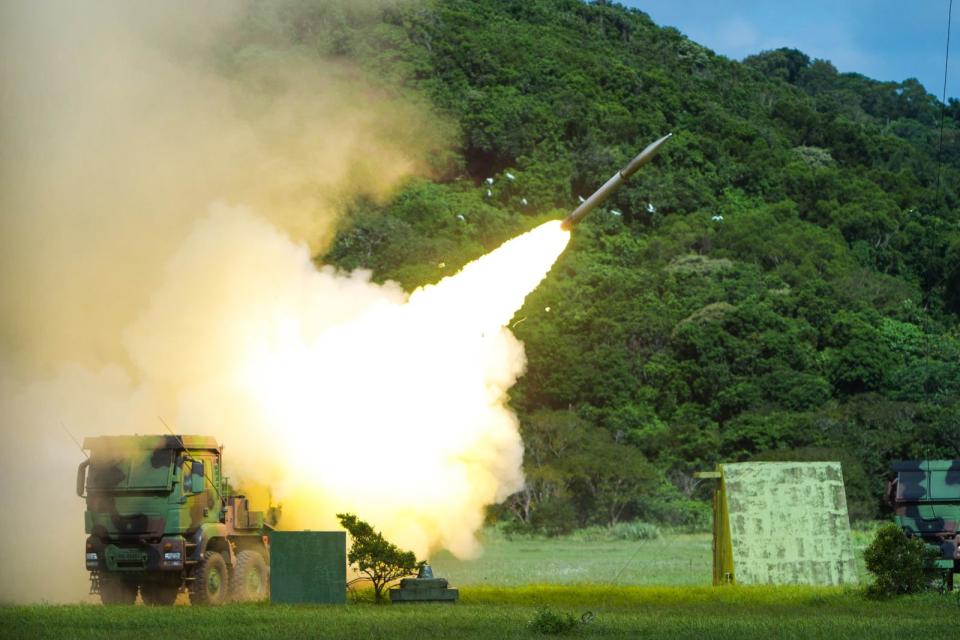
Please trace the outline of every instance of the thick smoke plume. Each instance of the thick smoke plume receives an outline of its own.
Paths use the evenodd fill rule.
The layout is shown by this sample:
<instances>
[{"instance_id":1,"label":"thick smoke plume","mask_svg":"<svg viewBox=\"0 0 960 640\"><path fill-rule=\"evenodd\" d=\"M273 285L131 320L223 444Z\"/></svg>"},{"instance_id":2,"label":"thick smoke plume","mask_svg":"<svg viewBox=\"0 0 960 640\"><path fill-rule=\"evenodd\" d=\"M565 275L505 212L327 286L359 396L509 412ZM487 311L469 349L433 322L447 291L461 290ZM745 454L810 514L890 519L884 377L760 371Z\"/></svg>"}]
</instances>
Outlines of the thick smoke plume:
<instances>
[{"instance_id":1,"label":"thick smoke plume","mask_svg":"<svg viewBox=\"0 0 960 640\"><path fill-rule=\"evenodd\" d=\"M567 239L554 225L541 228L467 268L461 275L408 296L396 286L373 284L365 272L346 274L315 266L311 258L330 239L345 204L358 197L385 198L405 176L423 171L423 160L439 142L434 116L380 86L346 61L318 54L318 43L290 38L283 11L239 3L21 2L0 7L0 141L0 294L4 303L0 321L0 501L9 525L0 549L0 601L71 601L84 596L82 501L73 492L75 468L83 458L62 427L77 435L163 433L159 415L181 432L213 435L226 446L227 471L237 483L271 486L284 507L284 526L333 527L335 510L353 510L421 554L441 545L469 555L483 507L520 486L521 443L504 395L524 367L523 347L502 326L548 269Z\"/></svg>"}]
</instances>

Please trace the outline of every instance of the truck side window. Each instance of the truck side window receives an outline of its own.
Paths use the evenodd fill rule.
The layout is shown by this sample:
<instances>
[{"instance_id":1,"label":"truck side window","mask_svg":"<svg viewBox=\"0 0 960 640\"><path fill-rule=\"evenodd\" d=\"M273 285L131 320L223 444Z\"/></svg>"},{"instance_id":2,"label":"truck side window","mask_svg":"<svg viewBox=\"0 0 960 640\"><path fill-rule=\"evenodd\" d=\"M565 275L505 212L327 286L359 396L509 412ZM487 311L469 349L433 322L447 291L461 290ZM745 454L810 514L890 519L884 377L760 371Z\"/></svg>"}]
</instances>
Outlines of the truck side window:
<instances>
[{"instance_id":1,"label":"truck side window","mask_svg":"<svg viewBox=\"0 0 960 640\"><path fill-rule=\"evenodd\" d=\"M201 493L205 490L204 473L204 465L201 461L190 459L184 459L182 466L182 489L184 493Z\"/></svg>"},{"instance_id":2,"label":"truck side window","mask_svg":"<svg viewBox=\"0 0 960 640\"><path fill-rule=\"evenodd\" d=\"M191 491L194 493L202 493L205 488L204 475L205 477L205 462L195 460L191 462Z\"/></svg>"},{"instance_id":3,"label":"truck side window","mask_svg":"<svg viewBox=\"0 0 960 640\"><path fill-rule=\"evenodd\" d=\"M902 471L898 474L897 483L897 499L903 501L920 500L930 498L928 491L930 479L927 473L922 471Z\"/></svg>"}]
</instances>

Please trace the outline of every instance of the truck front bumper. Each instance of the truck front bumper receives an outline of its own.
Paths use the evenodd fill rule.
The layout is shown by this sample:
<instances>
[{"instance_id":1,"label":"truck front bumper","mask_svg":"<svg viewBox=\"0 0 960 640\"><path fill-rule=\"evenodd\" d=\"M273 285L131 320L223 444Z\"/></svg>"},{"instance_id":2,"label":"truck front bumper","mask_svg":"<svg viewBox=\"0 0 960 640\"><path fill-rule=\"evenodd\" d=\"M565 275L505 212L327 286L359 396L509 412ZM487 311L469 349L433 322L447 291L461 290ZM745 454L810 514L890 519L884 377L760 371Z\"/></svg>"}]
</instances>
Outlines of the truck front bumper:
<instances>
[{"instance_id":1,"label":"truck front bumper","mask_svg":"<svg viewBox=\"0 0 960 640\"><path fill-rule=\"evenodd\" d=\"M185 539L181 536L173 536L165 537L156 542L137 541L111 542L92 536L87 539L85 560L87 569L91 571L129 572L146 571L180 571L184 568L185 552Z\"/></svg>"}]
</instances>

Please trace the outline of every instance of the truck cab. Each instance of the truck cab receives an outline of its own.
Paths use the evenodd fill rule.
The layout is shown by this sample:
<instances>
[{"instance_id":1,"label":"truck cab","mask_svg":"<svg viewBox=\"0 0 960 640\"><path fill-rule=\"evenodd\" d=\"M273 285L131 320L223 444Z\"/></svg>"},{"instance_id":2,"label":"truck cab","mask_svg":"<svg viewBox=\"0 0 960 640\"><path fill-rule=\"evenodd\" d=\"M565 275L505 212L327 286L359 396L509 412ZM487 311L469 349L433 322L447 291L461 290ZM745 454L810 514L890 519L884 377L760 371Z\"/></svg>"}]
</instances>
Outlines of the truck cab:
<instances>
[{"instance_id":1,"label":"truck cab","mask_svg":"<svg viewBox=\"0 0 960 640\"><path fill-rule=\"evenodd\" d=\"M896 461L891 468L894 475L887 488L887 500L894 510L895 521L908 536L917 536L939 551L938 567L947 571L952 585L954 574L960 572L960 483L960 460Z\"/></svg>"},{"instance_id":2,"label":"truck cab","mask_svg":"<svg viewBox=\"0 0 960 640\"><path fill-rule=\"evenodd\" d=\"M191 603L217 605L230 600L259 600L267 597L269 586L269 530L261 512L251 512L246 497L232 494L222 472L222 450L210 436L104 436L84 439L83 448L91 454L78 468L76 493L86 499L85 530L87 534L85 562L91 577L91 593L98 593L105 604L133 604L138 592L146 604L173 604L180 591L188 592Z\"/></svg>"}]
</instances>

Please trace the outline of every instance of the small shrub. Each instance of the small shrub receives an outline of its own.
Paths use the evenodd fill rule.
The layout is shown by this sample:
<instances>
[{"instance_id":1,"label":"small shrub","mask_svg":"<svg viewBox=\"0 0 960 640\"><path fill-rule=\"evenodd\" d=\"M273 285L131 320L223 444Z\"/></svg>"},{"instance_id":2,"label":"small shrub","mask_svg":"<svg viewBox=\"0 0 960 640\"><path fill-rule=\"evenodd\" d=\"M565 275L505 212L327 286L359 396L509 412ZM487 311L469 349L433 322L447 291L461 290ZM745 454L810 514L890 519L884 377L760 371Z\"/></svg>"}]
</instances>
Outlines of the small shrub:
<instances>
[{"instance_id":1,"label":"small shrub","mask_svg":"<svg viewBox=\"0 0 960 640\"><path fill-rule=\"evenodd\" d=\"M638 521L619 523L609 530L612 538L619 540L637 541L654 540L660 538L660 532L657 526L649 523Z\"/></svg>"},{"instance_id":2,"label":"small shrub","mask_svg":"<svg viewBox=\"0 0 960 640\"><path fill-rule=\"evenodd\" d=\"M590 541L644 541L660 539L661 535L659 528L655 525L640 521L622 522L612 526L594 525L571 532L570 537L577 540Z\"/></svg>"},{"instance_id":3,"label":"small shrub","mask_svg":"<svg viewBox=\"0 0 960 640\"><path fill-rule=\"evenodd\" d=\"M934 561L938 556L937 551L928 547L921 539L907 536L899 526L890 523L878 528L874 539L863 552L867 569L876 577L873 583L867 587L867 595L876 598L890 597L896 595L914 593L929 589L936 572Z\"/></svg>"},{"instance_id":4,"label":"small shrub","mask_svg":"<svg viewBox=\"0 0 960 640\"><path fill-rule=\"evenodd\" d=\"M578 622L577 618L568 612L556 612L548 608L544 608L539 610L533 619L529 622L528 626L530 630L542 634L557 635L565 633L571 630L577 626Z\"/></svg>"},{"instance_id":5,"label":"small shrub","mask_svg":"<svg viewBox=\"0 0 960 640\"><path fill-rule=\"evenodd\" d=\"M561 498L553 498L541 503L531 516L530 528L534 531L549 536L559 536L570 532L576 524L577 520L575 509L568 501Z\"/></svg>"},{"instance_id":6,"label":"small shrub","mask_svg":"<svg viewBox=\"0 0 960 640\"><path fill-rule=\"evenodd\" d=\"M369 580L373 588L376 603L384 602L384 592L389 584L405 576L414 574L426 562L417 560L414 553L410 551L404 551L388 541L368 523L359 519L356 515L348 513L336 514L340 522L350 535L351 544L347 557L349 564Z\"/></svg>"},{"instance_id":7,"label":"small shrub","mask_svg":"<svg viewBox=\"0 0 960 640\"><path fill-rule=\"evenodd\" d=\"M671 490L672 485L668 485L663 491L669 492L663 495L644 498L639 505L638 516L644 521L655 522L661 527L680 533L698 533L711 531L713 514L711 505L703 500L689 499L677 494L675 488Z\"/></svg>"}]
</instances>

